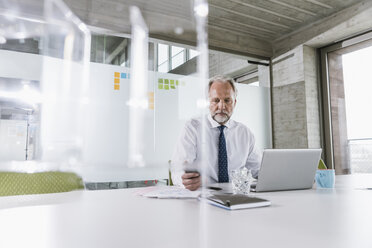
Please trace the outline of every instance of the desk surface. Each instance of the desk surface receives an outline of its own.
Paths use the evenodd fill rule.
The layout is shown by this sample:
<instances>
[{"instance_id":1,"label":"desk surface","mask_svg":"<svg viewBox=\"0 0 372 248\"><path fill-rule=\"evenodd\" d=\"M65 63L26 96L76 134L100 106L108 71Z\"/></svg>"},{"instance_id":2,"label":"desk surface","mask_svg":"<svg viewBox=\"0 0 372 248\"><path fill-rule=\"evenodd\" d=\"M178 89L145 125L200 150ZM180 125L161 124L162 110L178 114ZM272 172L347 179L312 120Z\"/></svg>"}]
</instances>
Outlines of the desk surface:
<instances>
[{"instance_id":1,"label":"desk surface","mask_svg":"<svg viewBox=\"0 0 372 248\"><path fill-rule=\"evenodd\" d=\"M271 200L273 206L261 208L232 211L224 210L195 200L161 199L150 199L134 195L135 189L106 190L102 191L81 191L47 195L4 197L0 198L0 247L91 247L243 247L325 247L329 248L372 247L372 190L356 189L359 188L372 187L372 175L353 175L351 176L336 176L336 189L318 189L261 193L255 195Z\"/></svg>"}]
</instances>

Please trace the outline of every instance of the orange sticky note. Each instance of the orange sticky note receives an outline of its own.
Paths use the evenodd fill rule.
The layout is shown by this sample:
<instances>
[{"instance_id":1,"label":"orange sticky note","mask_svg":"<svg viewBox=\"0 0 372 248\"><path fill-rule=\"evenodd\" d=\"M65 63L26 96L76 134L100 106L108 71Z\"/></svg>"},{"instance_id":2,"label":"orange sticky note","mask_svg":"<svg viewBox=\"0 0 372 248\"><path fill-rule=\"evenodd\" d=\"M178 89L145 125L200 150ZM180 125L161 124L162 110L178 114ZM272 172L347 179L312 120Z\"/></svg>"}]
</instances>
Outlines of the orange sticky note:
<instances>
[{"instance_id":1,"label":"orange sticky note","mask_svg":"<svg viewBox=\"0 0 372 248\"><path fill-rule=\"evenodd\" d=\"M120 90L120 85L116 84L114 86L114 90Z\"/></svg>"},{"instance_id":2,"label":"orange sticky note","mask_svg":"<svg viewBox=\"0 0 372 248\"><path fill-rule=\"evenodd\" d=\"M114 81L115 84L120 84L120 79L119 78L115 78Z\"/></svg>"},{"instance_id":3,"label":"orange sticky note","mask_svg":"<svg viewBox=\"0 0 372 248\"><path fill-rule=\"evenodd\" d=\"M120 78L120 73L119 72L115 72L114 75L114 77Z\"/></svg>"}]
</instances>

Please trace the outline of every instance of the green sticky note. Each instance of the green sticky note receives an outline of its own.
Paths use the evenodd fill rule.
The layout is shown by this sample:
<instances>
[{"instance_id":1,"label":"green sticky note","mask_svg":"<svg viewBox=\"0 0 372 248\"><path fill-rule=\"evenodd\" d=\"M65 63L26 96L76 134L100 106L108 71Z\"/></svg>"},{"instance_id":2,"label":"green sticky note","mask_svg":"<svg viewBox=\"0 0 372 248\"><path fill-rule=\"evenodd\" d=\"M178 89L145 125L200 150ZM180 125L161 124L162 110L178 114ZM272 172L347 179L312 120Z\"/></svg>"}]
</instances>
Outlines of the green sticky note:
<instances>
[{"instance_id":1,"label":"green sticky note","mask_svg":"<svg viewBox=\"0 0 372 248\"><path fill-rule=\"evenodd\" d=\"M165 79L164 82L164 84L169 84L169 80L167 79Z\"/></svg>"},{"instance_id":2,"label":"green sticky note","mask_svg":"<svg viewBox=\"0 0 372 248\"><path fill-rule=\"evenodd\" d=\"M174 80L170 80L170 87L171 89L175 89L175 87Z\"/></svg>"},{"instance_id":3,"label":"green sticky note","mask_svg":"<svg viewBox=\"0 0 372 248\"><path fill-rule=\"evenodd\" d=\"M164 85L164 89L167 90L169 90L169 85Z\"/></svg>"},{"instance_id":4,"label":"green sticky note","mask_svg":"<svg viewBox=\"0 0 372 248\"><path fill-rule=\"evenodd\" d=\"M158 80L158 89L163 89L163 80L164 79L160 78Z\"/></svg>"},{"instance_id":5,"label":"green sticky note","mask_svg":"<svg viewBox=\"0 0 372 248\"><path fill-rule=\"evenodd\" d=\"M177 79L176 81L176 85L178 86L179 85L179 81Z\"/></svg>"},{"instance_id":6,"label":"green sticky note","mask_svg":"<svg viewBox=\"0 0 372 248\"><path fill-rule=\"evenodd\" d=\"M176 89L176 87L171 85L171 89Z\"/></svg>"}]
</instances>

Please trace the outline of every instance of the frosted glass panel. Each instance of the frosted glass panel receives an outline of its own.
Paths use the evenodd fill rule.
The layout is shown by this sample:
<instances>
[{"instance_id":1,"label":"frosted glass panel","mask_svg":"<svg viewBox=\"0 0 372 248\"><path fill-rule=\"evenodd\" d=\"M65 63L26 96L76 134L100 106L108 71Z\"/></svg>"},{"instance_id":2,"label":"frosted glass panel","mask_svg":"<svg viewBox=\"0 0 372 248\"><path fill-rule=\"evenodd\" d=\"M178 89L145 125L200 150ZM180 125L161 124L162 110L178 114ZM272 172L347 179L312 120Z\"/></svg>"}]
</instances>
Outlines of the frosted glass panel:
<instances>
[{"instance_id":1,"label":"frosted glass panel","mask_svg":"<svg viewBox=\"0 0 372 248\"><path fill-rule=\"evenodd\" d=\"M129 109L128 105L129 95L129 85L131 74L130 69L119 66L91 63L89 99L92 99L89 108L87 123L91 123L85 129L83 160L85 164L83 172L87 181L123 181L146 180L150 178L168 178L168 162L171 158L175 144L185 121L198 114L197 101L201 94L197 78L149 71L148 76L148 99L149 103L144 116L144 157L146 168L129 168L128 163L129 131Z\"/></svg>"},{"instance_id":2,"label":"frosted glass panel","mask_svg":"<svg viewBox=\"0 0 372 248\"><path fill-rule=\"evenodd\" d=\"M57 168L68 167L75 168L79 162L82 142L81 137L83 126L83 114L84 96L87 79L87 65L89 53L90 33L87 28L71 11L61 0L46 0L44 1L2 1L1 5L4 10L0 14L0 24L1 47L7 50L0 50L0 119L2 128L0 140L2 149L0 156L0 161L7 165L18 164L20 169L25 169L31 163L23 163L24 160L37 160L37 163L47 163L49 167ZM15 52L13 51L25 51L30 53Z\"/></svg>"},{"instance_id":3,"label":"frosted glass panel","mask_svg":"<svg viewBox=\"0 0 372 248\"><path fill-rule=\"evenodd\" d=\"M232 118L233 118L237 121L241 122L248 126L254 134L256 139L256 143L259 148L272 148L271 140L270 101L270 88L264 87L260 87L242 84L237 84L238 93L237 100L237 104Z\"/></svg>"}]
</instances>

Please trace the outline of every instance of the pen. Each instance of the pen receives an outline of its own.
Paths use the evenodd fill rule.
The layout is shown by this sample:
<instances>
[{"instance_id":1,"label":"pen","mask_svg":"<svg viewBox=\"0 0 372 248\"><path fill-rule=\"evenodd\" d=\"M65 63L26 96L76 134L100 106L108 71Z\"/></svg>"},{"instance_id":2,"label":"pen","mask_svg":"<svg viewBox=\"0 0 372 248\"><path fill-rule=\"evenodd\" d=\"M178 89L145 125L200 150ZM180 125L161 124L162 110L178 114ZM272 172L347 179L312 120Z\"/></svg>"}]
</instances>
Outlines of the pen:
<instances>
[{"instance_id":1,"label":"pen","mask_svg":"<svg viewBox=\"0 0 372 248\"><path fill-rule=\"evenodd\" d=\"M206 187L209 189L216 190L222 190L222 188L210 186Z\"/></svg>"}]
</instances>

